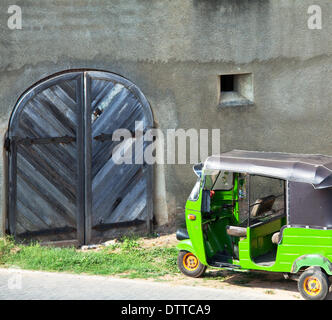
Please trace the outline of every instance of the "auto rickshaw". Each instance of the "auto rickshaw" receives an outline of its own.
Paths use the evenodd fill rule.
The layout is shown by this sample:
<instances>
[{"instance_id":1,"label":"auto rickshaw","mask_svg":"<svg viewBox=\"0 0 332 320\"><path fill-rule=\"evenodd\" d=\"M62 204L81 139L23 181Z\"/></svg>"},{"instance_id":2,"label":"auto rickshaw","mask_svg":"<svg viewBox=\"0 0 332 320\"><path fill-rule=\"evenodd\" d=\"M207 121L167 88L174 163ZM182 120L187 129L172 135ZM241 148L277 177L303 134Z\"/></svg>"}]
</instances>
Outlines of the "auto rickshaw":
<instances>
[{"instance_id":1,"label":"auto rickshaw","mask_svg":"<svg viewBox=\"0 0 332 320\"><path fill-rule=\"evenodd\" d=\"M197 176L197 181L186 203L185 213L186 229L179 229L177 233L178 245L178 266L182 273L191 277L200 277L208 266L237 270L258 270L283 273L285 277L297 280L299 292L305 299L318 300L326 299L329 289L329 278L332 274L332 157L328 156L234 150L219 155L208 157L205 162L194 166L194 170Z\"/></svg>"}]
</instances>

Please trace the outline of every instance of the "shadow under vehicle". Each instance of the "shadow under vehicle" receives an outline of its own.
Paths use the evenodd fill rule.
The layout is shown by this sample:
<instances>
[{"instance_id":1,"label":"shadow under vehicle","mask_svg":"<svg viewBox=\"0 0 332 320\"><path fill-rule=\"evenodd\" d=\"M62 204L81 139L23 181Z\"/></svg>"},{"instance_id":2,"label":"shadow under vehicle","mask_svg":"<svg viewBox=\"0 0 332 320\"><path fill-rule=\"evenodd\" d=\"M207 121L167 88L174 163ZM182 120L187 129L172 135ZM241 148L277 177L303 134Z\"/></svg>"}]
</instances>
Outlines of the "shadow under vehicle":
<instances>
[{"instance_id":1,"label":"shadow under vehicle","mask_svg":"<svg viewBox=\"0 0 332 320\"><path fill-rule=\"evenodd\" d=\"M207 158L204 164L195 165L194 170L198 178L186 204L186 229L178 229L177 234L179 254L178 265L181 272L188 276L198 277L203 274L207 266L219 267L234 270L259 270L283 273L287 277L298 280L298 289L305 299L325 299L329 290L329 278L332 274L332 157L327 156L234 150L229 152Z\"/></svg>"}]
</instances>

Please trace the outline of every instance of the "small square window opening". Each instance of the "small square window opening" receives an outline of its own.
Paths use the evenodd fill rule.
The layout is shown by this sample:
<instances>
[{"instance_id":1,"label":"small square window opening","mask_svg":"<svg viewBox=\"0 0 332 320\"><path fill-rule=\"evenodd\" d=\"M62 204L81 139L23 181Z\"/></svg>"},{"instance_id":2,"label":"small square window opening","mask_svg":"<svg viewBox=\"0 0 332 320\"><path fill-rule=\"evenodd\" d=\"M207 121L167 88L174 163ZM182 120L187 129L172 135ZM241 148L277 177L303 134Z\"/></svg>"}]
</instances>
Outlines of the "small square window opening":
<instances>
[{"instance_id":1,"label":"small square window opening","mask_svg":"<svg viewBox=\"0 0 332 320\"><path fill-rule=\"evenodd\" d=\"M220 81L220 100L219 107L241 106L245 106L252 105L254 100L253 93L253 85L252 76L251 72L246 74L228 74L220 75L219 79Z\"/></svg>"}]
</instances>

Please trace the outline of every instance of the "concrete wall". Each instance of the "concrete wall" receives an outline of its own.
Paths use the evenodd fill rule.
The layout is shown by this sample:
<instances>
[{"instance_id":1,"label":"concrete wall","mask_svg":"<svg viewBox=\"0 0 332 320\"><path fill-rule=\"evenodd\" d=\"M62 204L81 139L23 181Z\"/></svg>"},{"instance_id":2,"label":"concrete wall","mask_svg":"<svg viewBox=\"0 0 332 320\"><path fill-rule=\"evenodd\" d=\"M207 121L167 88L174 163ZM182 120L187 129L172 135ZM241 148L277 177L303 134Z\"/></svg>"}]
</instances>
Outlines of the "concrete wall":
<instances>
[{"instance_id":1,"label":"concrete wall","mask_svg":"<svg viewBox=\"0 0 332 320\"><path fill-rule=\"evenodd\" d=\"M17 99L24 90L43 77L62 70L76 68L96 68L118 73L130 79L139 86L151 103L157 125L164 130L168 128L221 128L221 151L237 148L256 150L332 154L331 124L332 118L330 92L332 80L331 63L332 44L330 40L332 29L329 19L332 14L331 0L260 0L100 0L54 1L16 0L15 4L22 7L22 30L11 30L7 27L8 7L14 1L2 0L0 7L0 138L4 136L10 114ZM156 212L160 223L173 222L178 207L182 209L195 180L190 165L169 165L157 167ZM225 73L238 73L253 72L254 106L219 109L219 75ZM307 26L308 8L312 4L321 5L323 20L322 30L309 30ZM3 203L3 184L0 191ZM3 176L3 168L0 164L0 172Z\"/></svg>"}]
</instances>

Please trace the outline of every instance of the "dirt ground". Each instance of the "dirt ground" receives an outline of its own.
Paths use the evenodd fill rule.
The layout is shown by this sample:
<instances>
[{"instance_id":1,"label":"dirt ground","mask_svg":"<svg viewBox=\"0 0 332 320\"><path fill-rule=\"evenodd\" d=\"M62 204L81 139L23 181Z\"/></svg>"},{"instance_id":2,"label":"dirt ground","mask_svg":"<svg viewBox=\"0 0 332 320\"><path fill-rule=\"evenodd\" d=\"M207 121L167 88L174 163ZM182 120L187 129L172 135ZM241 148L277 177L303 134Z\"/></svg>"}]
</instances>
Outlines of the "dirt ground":
<instances>
[{"instance_id":1,"label":"dirt ground","mask_svg":"<svg viewBox=\"0 0 332 320\"><path fill-rule=\"evenodd\" d=\"M175 233L171 233L173 234L159 234L159 236L151 238L140 238L140 243L141 247L145 248L158 247L167 247L176 246L179 241L176 238Z\"/></svg>"},{"instance_id":2,"label":"dirt ground","mask_svg":"<svg viewBox=\"0 0 332 320\"><path fill-rule=\"evenodd\" d=\"M213 268L208 268L202 278L190 278L180 274L175 276L167 275L157 280L151 279L146 281L166 281L175 285L201 286L213 288L229 288L250 291L260 292L271 296L275 299L302 299L297 289L297 282L293 280L288 280L284 279L283 275L278 273L260 272L255 271L247 272L238 272ZM171 234L162 234L158 237L154 238L146 238L140 239L141 245L143 248L156 247L158 246L165 247L175 246L178 242L175 236L175 233Z\"/></svg>"}]
</instances>

